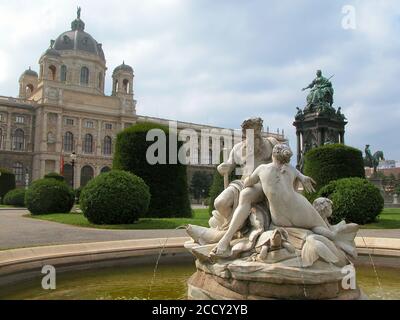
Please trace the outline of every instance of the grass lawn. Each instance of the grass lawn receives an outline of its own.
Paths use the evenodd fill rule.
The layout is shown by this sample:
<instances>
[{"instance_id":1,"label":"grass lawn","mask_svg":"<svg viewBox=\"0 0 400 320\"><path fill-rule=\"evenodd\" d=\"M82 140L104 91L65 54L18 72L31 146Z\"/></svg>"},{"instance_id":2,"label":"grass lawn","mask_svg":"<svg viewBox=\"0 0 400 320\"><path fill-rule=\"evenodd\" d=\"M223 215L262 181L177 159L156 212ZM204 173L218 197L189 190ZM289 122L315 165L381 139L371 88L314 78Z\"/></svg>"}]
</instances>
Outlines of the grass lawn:
<instances>
[{"instance_id":1,"label":"grass lawn","mask_svg":"<svg viewBox=\"0 0 400 320\"><path fill-rule=\"evenodd\" d=\"M387 208L383 210L383 211L380 215L377 222L371 223L366 225L362 225L361 228L366 229L400 229L400 208Z\"/></svg>"},{"instance_id":2,"label":"grass lawn","mask_svg":"<svg viewBox=\"0 0 400 320\"><path fill-rule=\"evenodd\" d=\"M49 214L36 216L32 215L26 215L32 218L56 222L83 227L107 229L173 229L186 224L193 224L203 226L208 226L208 221L210 217L208 213L208 209L194 209L192 218L147 218L139 219L138 223L132 224L106 225L96 225L89 222L82 213L54 214Z\"/></svg>"},{"instance_id":3,"label":"grass lawn","mask_svg":"<svg viewBox=\"0 0 400 320\"><path fill-rule=\"evenodd\" d=\"M137 223L133 224L107 225L98 225L92 224L80 213L56 214L39 215L41 216L26 215L32 218L56 222L72 225L84 227L107 229L173 229L186 224L193 224L203 226L208 226L208 222L209 218L208 209L195 209L192 218L148 218L140 219ZM360 226L362 229L400 229L400 208L389 208L383 210L377 222Z\"/></svg>"}]
</instances>

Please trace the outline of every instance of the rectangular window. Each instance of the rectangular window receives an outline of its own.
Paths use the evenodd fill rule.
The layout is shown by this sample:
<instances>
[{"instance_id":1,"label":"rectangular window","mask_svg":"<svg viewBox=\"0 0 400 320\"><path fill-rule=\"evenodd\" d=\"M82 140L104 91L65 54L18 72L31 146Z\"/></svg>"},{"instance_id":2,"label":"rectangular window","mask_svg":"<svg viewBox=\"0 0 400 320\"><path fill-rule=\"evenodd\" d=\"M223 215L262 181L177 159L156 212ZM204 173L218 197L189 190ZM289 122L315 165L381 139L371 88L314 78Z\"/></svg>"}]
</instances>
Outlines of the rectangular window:
<instances>
[{"instance_id":1,"label":"rectangular window","mask_svg":"<svg viewBox=\"0 0 400 320\"><path fill-rule=\"evenodd\" d=\"M3 121L3 114L0 114L0 121Z\"/></svg>"},{"instance_id":2,"label":"rectangular window","mask_svg":"<svg viewBox=\"0 0 400 320\"><path fill-rule=\"evenodd\" d=\"M20 123L20 124L24 123L24 117L22 116L16 116L16 123Z\"/></svg>"},{"instance_id":3,"label":"rectangular window","mask_svg":"<svg viewBox=\"0 0 400 320\"><path fill-rule=\"evenodd\" d=\"M94 122L92 121L86 121L85 126L87 128L94 128Z\"/></svg>"},{"instance_id":4,"label":"rectangular window","mask_svg":"<svg viewBox=\"0 0 400 320\"><path fill-rule=\"evenodd\" d=\"M73 126L74 124L74 119L67 118L66 121L66 125L70 125Z\"/></svg>"},{"instance_id":5,"label":"rectangular window","mask_svg":"<svg viewBox=\"0 0 400 320\"><path fill-rule=\"evenodd\" d=\"M112 124L110 123L106 123L105 125L105 129L108 130L112 130Z\"/></svg>"}]
</instances>

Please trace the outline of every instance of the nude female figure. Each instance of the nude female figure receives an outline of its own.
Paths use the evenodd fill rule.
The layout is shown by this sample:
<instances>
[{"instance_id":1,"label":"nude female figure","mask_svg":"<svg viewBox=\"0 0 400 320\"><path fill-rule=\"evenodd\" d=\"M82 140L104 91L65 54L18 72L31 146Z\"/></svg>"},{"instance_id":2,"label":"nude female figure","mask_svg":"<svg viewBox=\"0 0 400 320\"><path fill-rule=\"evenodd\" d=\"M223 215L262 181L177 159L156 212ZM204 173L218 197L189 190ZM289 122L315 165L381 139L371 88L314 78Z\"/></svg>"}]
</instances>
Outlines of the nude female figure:
<instances>
[{"instance_id":1,"label":"nude female figure","mask_svg":"<svg viewBox=\"0 0 400 320\"><path fill-rule=\"evenodd\" d=\"M292 154L287 145L278 144L273 148L272 155L272 163L268 164L260 164L244 181L244 188L239 197L239 204L234 213L228 229L210 255L221 257L226 257L230 255L229 244L236 232L242 227L249 215L252 203L259 202L266 196L269 202L272 200L276 201L276 196L281 192L277 188L268 186L264 182L258 175L262 172L261 168L268 168L267 171L279 171L284 165L286 166ZM278 186L279 189L291 188L291 192L300 196L294 189L294 184L297 180L303 184L305 190L310 191L315 191L312 185L313 179L303 175L292 166L290 170L291 177L285 184L285 186ZM293 226L287 218L281 217L277 218L276 215L277 204L275 204L274 210L275 222L273 217L272 218L273 225ZM311 207L315 212L321 222L318 226L326 229L331 237L333 233L327 228L325 222L310 204ZM282 149L288 150L290 153L289 157L283 162L279 155ZM271 203L270 204L271 216L273 216L272 210ZM291 183L291 187L287 188L287 183ZM287 191L281 194L284 198ZM286 151L285 156L289 156ZM267 193L271 193L268 197ZM276 176L273 176L275 181ZM261 179L261 184L259 183Z\"/></svg>"}]
</instances>

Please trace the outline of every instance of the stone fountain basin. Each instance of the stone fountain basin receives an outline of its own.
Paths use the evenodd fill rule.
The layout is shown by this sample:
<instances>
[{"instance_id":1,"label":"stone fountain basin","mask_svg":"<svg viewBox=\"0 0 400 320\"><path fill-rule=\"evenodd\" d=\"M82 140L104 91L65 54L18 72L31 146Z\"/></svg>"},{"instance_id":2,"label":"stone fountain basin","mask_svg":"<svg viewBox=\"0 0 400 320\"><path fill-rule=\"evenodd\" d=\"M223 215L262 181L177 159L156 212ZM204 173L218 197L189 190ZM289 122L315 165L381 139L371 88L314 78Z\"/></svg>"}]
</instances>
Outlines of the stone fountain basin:
<instances>
[{"instance_id":1,"label":"stone fountain basin","mask_svg":"<svg viewBox=\"0 0 400 320\"><path fill-rule=\"evenodd\" d=\"M103 242L24 248L0 251L0 287L44 276L40 272L44 265L54 265L59 273L86 269L99 269L105 267L138 264L147 264L153 267L159 256L162 248L162 260L177 263L183 262L188 263L193 263L193 258L183 246L190 238L182 237L178 238L168 238ZM400 263L400 239L386 238L355 238L359 254L358 264L371 265L371 258L376 266L398 267ZM295 282L293 285L299 286Z\"/></svg>"}]
</instances>

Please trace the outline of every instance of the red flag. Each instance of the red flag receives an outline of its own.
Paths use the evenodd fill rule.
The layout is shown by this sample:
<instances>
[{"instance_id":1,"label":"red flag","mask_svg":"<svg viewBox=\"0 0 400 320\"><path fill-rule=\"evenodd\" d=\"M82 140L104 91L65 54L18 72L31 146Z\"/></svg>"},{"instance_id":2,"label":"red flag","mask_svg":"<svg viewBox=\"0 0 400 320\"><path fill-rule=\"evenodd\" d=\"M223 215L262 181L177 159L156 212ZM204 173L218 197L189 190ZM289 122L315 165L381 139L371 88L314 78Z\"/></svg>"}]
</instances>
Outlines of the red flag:
<instances>
[{"instance_id":1,"label":"red flag","mask_svg":"<svg viewBox=\"0 0 400 320\"><path fill-rule=\"evenodd\" d=\"M62 175L63 177L64 173L64 158L62 154L61 153L60 160L60 175Z\"/></svg>"}]
</instances>

